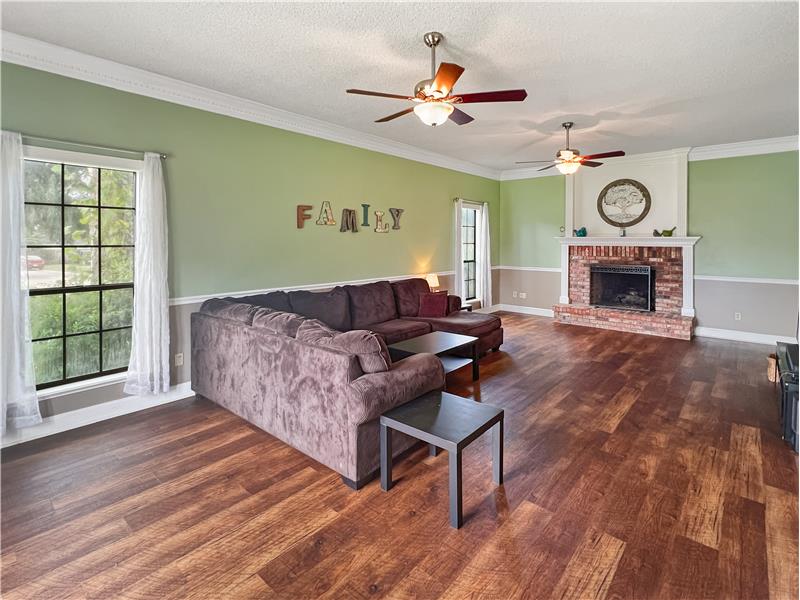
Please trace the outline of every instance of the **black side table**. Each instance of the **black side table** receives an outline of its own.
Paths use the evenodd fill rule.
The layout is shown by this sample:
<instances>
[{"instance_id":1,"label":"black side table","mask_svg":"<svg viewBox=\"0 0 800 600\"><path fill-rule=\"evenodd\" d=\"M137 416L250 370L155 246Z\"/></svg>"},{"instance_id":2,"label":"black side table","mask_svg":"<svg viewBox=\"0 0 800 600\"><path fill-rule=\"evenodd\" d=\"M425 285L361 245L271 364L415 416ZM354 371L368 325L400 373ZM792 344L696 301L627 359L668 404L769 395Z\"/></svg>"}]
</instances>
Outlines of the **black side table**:
<instances>
[{"instance_id":1,"label":"black side table","mask_svg":"<svg viewBox=\"0 0 800 600\"><path fill-rule=\"evenodd\" d=\"M449 503L450 523L453 528L460 528L463 522L462 499L462 450L486 431L492 429L493 480L499 486L503 480L503 410L444 392L432 392L407 403L389 410L380 417L380 442L381 488L387 492L392 486L392 430L396 430L448 451L449 465Z\"/></svg>"}]
</instances>

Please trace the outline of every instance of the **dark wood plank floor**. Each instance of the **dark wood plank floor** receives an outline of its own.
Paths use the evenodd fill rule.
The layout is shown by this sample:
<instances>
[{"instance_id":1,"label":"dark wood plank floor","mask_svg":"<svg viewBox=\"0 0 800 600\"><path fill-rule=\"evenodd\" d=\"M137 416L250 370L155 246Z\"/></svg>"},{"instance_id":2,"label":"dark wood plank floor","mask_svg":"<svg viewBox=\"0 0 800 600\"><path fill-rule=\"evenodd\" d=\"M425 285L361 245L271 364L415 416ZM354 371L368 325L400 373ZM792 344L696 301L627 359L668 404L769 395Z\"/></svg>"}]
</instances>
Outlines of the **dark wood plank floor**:
<instances>
[{"instance_id":1,"label":"dark wood plank floor","mask_svg":"<svg viewBox=\"0 0 800 600\"><path fill-rule=\"evenodd\" d=\"M766 347L711 340L685 342L559 325L548 319L503 314L508 339L503 351L483 359L480 383L472 384L467 369L450 377L450 390L506 409L506 475L503 487L492 486L489 435L467 447L464 456L464 528L450 529L447 514L447 456L417 451L396 466L397 485L387 494L374 482L359 492L350 491L333 472L205 400L183 401L9 449L2 456L2 587L4 599L165 598L550 598L797 598L797 460L778 437L775 389L766 380Z\"/></svg>"}]
</instances>

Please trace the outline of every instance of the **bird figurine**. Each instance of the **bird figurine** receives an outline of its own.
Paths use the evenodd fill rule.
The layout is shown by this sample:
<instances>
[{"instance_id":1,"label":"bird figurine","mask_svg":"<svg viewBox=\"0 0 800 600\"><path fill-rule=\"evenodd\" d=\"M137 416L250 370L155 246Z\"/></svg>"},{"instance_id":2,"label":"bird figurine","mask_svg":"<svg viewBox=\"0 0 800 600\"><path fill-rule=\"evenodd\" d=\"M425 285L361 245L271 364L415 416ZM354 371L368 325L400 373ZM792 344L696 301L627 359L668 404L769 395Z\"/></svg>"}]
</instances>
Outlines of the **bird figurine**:
<instances>
[{"instance_id":1,"label":"bird figurine","mask_svg":"<svg viewBox=\"0 0 800 600\"><path fill-rule=\"evenodd\" d=\"M587 232L586 227L580 227L582 228L573 230L574 236L577 237L585 237L587 236Z\"/></svg>"},{"instance_id":2,"label":"bird figurine","mask_svg":"<svg viewBox=\"0 0 800 600\"><path fill-rule=\"evenodd\" d=\"M660 232L656 229L653 230L653 233L654 237L672 237L676 227L671 228L673 229L666 230L668 229L663 230Z\"/></svg>"}]
</instances>

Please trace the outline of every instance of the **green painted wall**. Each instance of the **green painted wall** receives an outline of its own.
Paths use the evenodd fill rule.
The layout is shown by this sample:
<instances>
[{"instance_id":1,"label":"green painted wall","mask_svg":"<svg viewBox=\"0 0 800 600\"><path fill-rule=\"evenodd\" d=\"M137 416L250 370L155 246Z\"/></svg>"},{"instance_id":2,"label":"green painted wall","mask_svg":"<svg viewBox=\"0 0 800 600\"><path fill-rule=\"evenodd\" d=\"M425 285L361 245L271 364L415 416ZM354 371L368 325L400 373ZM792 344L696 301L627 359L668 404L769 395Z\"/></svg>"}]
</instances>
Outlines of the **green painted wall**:
<instances>
[{"instance_id":1,"label":"green painted wall","mask_svg":"<svg viewBox=\"0 0 800 600\"><path fill-rule=\"evenodd\" d=\"M689 162L688 173L688 234L703 236L696 248L696 273L702 275L798 279L798 152L785 152L772 154ZM553 241L564 221L564 176L555 176L522 180L500 182L500 196L502 200L500 260L504 266L559 267L559 247Z\"/></svg>"},{"instance_id":2,"label":"green painted wall","mask_svg":"<svg viewBox=\"0 0 800 600\"><path fill-rule=\"evenodd\" d=\"M708 275L798 279L798 152L785 152L772 154L689 162L688 223L690 235L702 235L696 247L696 271L698 275Z\"/></svg>"},{"instance_id":3,"label":"green painted wall","mask_svg":"<svg viewBox=\"0 0 800 600\"><path fill-rule=\"evenodd\" d=\"M500 262L503 266L546 267L560 267L560 246L553 238L564 234L559 230L565 223L565 176L558 175L521 180L500 182L500 195L502 200Z\"/></svg>"},{"instance_id":4,"label":"green painted wall","mask_svg":"<svg viewBox=\"0 0 800 600\"><path fill-rule=\"evenodd\" d=\"M452 270L452 199L457 196L490 202L494 261L498 258L501 238L498 182L153 99L5 63L0 74L2 86L2 128L26 134L115 147L155 150L169 154L166 169L169 207L171 294L176 297L273 287ZM400 229L384 235L365 230L352 234L307 222L303 230L295 229L295 205L313 204L315 220L323 199L331 202L338 222L343 208L360 209L361 202L388 213L388 207L405 208Z\"/></svg>"}]
</instances>

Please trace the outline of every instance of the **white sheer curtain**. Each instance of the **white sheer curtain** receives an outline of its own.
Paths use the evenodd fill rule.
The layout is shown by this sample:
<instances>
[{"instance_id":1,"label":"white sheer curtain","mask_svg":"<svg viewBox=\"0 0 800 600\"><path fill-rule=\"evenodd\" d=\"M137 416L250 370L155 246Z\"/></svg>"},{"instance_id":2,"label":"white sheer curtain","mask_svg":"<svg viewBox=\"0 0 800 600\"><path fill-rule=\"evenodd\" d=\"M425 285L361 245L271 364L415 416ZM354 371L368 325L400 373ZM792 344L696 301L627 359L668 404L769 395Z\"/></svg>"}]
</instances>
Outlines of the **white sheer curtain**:
<instances>
[{"instance_id":1,"label":"white sheer curtain","mask_svg":"<svg viewBox=\"0 0 800 600\"><path fill-rule=\"evenodd\" d=\"M462 210L465 202L460 198L456 198L454 202L454 249L453 253L454 257L454 281L452 294L461 297L463 302L464 283L463 264L462 229Z\"/></svg>"},{"instance_id":2,"label":"white sheer curtain","mask_svg":"<svg viewBox=\"0 0 800 600\"><path fill-rule=\"evenodd\" d=\"M477 237L476 249L477 275L476 279L477 289L477 295L481 302L482 309L491 306L493 302L492 295L491 247L489 219L489 204L484 202L477 216L479 225L476 232Z\"/></svg>"},{"instance_id":3,"label":"white sheer curtain","mask_svg":"<svg viewBox=\"0 0 800 600\"><path fill-rule=\"evenodd\" d=\"M124 392L138 395L165 392L169 389L169 368L168 269L168 245L166 195L161 159L157 153L146 153L144 157L144 169L140 179L136 211L135 236L134 312L131 355Z\"/></svg>"},{"instance_id":4,"label":"white sheer curtain","mask_svg":"<svg viewBox=\"0 0 800 600\"><path fill-rule=\"evenodd\" d=\"M33 372L32 349L28 311L27 272L23 278L25 244L23 169L22 141L19 133L3 131L0 143L0 163L2 183L2 197L0 201L0 277L2 292L0 296L0 392L2 408L0 431L5 432L7 428L17 429L34 425L42 421L40 413Z\"/></svg>"}]
</instances>

